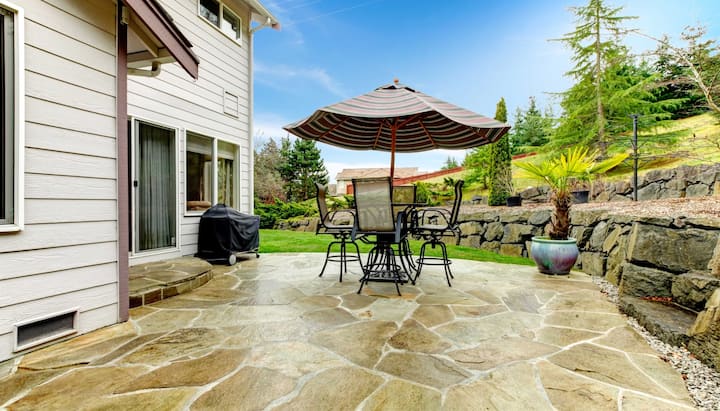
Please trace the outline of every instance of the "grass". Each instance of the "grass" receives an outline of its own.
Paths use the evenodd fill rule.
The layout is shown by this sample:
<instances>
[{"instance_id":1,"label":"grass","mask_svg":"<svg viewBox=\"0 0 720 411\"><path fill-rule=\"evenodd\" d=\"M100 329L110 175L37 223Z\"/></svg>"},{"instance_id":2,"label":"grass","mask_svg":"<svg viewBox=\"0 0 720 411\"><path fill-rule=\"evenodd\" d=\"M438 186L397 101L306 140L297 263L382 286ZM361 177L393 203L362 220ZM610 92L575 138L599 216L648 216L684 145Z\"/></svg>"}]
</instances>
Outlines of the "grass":
<instances>
[{"instance_id":1,"label":"grass","mask_svg":"<svg viewBox=\"0 0 720 411\"><path fill-rule=\"evenodd\" d=\"M332 239L331 235L319 235L309 232L299 232L287 230L260 229L260 253L275 253L288 252L293 253L312 252L325 253L327 246ZM505 256L489 251L463 246L456 246L452 240L447 244L448 254L451 258L508 264L531 265L535 264L531 259L519 257ZM410 245L413 252L418 252L422 243L418 240L411 240ZM358 241L361 253L367 253L372 246ZM439 249L432 249L427 248L428 255L439 256Z\"/></svg>"}]
</instances>

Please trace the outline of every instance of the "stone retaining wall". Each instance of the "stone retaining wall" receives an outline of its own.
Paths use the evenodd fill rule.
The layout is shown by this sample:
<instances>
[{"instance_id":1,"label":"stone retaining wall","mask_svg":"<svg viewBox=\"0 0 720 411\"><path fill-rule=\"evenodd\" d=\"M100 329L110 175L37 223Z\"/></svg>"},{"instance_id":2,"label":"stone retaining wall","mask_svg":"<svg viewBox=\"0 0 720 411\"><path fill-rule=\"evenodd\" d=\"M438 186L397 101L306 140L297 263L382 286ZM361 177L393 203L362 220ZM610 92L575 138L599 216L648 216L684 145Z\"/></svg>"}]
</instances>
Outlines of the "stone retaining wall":
<instances>
[{"instance_id":1,"label":"stone retaining wall","mask_svg":"<svg viewBox=\"0 0 720 411\"><path fill-rule=\"evenodd\" d=\"M720 164L705 164L694 166L682 166L674 169L652 170L639 177L638 186L638 200L646 200L672 198L696 197L720 194ZM593 182L590 196L592 201L630 201L633 197L633 190L631 180L615 182L605 182L601 180ZM519 193L525 202L545 202L547 197L547 189L543 187L533 187Z\"/></svg>"}]
</instances>

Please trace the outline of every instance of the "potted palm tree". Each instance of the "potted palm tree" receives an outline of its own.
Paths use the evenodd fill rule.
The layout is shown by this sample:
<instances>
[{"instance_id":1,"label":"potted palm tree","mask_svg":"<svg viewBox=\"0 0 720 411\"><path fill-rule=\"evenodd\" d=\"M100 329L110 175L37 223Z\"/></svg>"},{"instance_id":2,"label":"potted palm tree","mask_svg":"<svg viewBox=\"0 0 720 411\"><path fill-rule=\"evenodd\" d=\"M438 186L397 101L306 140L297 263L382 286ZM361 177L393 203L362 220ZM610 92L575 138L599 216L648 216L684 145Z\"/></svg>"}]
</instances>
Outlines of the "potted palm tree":
<instances>
[{"instance_id":1,"label":"potted palm tree","mask_svg":"<svg viewBox=\"0 0 720 411\"><path fill-rule=\"evenodd\" d=\"M554 207L554 211L551 220L548 236L537 236L532 238L531 255L535 261L540 272L550 274L567 274L574 265L579 254L576 239L569 237L570 227L570 209L573 202L573 191L578 184L590 181L594 176L604 173L618 165L626 158L627 154L620 154L602 161L597 161L598 151L591 151L585 147L577 146L569 149L558 156L544 161L538 165L530 162L516 162L516 166L525 171L530 177L540 180L550 187L550 200Z\"/></svg>"}]
</instances>

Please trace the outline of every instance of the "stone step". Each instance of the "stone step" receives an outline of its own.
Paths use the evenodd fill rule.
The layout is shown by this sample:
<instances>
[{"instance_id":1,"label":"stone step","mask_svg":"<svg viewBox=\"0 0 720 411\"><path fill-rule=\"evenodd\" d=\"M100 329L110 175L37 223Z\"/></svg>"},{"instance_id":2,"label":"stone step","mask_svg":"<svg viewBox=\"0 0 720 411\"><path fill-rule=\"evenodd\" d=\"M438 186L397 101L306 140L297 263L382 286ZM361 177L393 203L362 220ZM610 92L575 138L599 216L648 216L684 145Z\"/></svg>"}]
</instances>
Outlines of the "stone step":
<instances>
[{"instance_id":1,"label":"stone step","mask_svg":"<svg viewBox=\"0 0 720 411\"><path fill-rule=\"evenodd\" d=\"M690 328L696 320L697 313L691 311L676 305L642 299L630 296L620 296L620 309L628 315L633 317L644 327L651 333L662 341L675 346L686 346L690 339L688 332Z\"/></svg>"},{"instance_id":2,"label":"stone step","mask_svg":"<svg viewBox=\"0 0 720 411\"><path fill-rule=\"evenodd\" d=\"M190 257L184 257L165 261L141 264L130 267L129 294L129 306L132 308L156 302L170 297L188 292L208 282L213 276L212 265L202 259Z\"/></svg>"}]
</instances>

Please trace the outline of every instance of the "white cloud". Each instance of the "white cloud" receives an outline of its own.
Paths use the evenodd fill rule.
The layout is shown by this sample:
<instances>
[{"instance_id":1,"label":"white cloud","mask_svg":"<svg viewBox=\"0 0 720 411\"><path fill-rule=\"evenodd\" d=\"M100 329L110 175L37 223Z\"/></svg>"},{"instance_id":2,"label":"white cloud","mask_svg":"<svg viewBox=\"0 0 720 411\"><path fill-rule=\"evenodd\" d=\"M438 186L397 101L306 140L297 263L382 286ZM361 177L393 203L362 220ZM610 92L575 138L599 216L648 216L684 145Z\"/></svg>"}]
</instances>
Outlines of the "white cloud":
<instances>
[{"instance_id":1,"label":"white cloud","mask_svg":"<svg viewBox=\"0 0 720 411\"><path fill-rule=\"evenodd\" d=\"M290 88L300 85L306 85L307 81L317 84L332 94L344 98L348 95L342 85L327 73L326 69L316 68L295 68L284 65L278 65L268 66L259 61L254 62L255 80L281 90L286 91Z\"/></svg>"}]
</instances>

